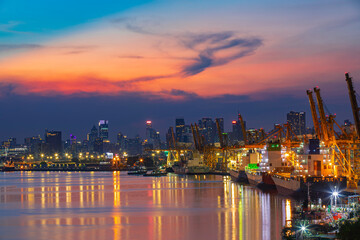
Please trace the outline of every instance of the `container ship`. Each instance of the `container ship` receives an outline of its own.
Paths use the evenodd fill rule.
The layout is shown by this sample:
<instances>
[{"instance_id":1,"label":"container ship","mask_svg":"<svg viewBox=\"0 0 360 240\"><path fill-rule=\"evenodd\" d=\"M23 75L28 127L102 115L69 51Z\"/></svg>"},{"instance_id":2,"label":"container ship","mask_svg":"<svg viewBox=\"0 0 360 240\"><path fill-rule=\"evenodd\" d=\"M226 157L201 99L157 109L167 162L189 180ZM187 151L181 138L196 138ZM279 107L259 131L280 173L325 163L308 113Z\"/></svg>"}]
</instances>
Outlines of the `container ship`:
<instances>
[{"instance_id":1,"label":"container ship","mask_svg":"<svg viewBox=\"0 0 360 240\"><path fill-rule=\"evenodd\" d=\"M267 188L276 188L279 193L283 195L288 195L296 197L306 195L308 193L315 196L327 195L335 189L345 189L347 186L347 177L341 177L341 171L340 167L332 163L331 156L326 148L321 149L320 143L318 139L310 139L308 144L303 144L297 148L290 150L278 143L269 143L262 149L256 151L252 150L247 150L242 153L238 161L231 167L230 174L234 181L245 182L258 187Z\"/></svg>"},{"instance_id":2,"label":"container ship","mask_svg":"<svg viewBox=\"0 0 360 240\"><path fill-rule=\"evenodd\" d=\"M230 175L234 181L248 183L251 185L263 188L275 188L275 185L271 177L265 169L260 168L261 162L261 155L255 152L249 152L244 154L242 158L242 164L236 168L230 168ZM245 166L244 162L248 163Z\"/></svg>"}]
</instances>

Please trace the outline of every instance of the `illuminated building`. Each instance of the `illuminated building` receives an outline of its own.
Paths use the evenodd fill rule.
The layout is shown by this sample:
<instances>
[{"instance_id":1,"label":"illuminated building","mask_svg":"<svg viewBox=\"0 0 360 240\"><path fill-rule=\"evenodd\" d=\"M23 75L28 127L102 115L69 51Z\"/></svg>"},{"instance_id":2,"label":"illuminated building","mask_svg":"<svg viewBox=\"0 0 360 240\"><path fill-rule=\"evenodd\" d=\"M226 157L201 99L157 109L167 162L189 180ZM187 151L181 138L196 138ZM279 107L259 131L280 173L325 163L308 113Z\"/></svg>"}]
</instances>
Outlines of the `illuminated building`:
<instances>
[{"instance_id":1,"label":"illuminated building","mask_svg":"<svg viewBox=\"0 0 360 240\"><path fill-rule=\"evenodd\" d=\"M217 134L217 132L216 123L210 118L203 118L198 122L199 124L199 131L202 136L204 136L206 144L207 143L213 143L215 142L215 138Z\"/></svg>"},{"instance_id":2,"label":"illuminated building","mask_svg":"<svg viewBox=\"0 0 360 240\"><path fill-rule=\"evenodd\" d=\"M35 136L31 137L28 137L24 139L25 146L27 147L29 153L30 153L34 155L39 155L41 152L41 147L43 143L43 141L40 136Z\"/></svg>"},{"instance_id":3,"label":"illuminated building","mask_svg":"<svg viewBox=\"0 0 360 240\"><path fill-rule=\"evenodd\" d=\"M291 111L291 112L287 114L287 122L290 124L291 128L295 135L302 135L306 134L306 125L305 112L295 112Z\"/></svg>"},{"instance_id":4,"label":"illuminated building","mask_svg":"<svg viewBox=\"0 0 360 240\"><path fill-rule=\"evenodd\" d=\"M103 140L109 140L108 124L108 120L100 120L99 123L99 137Z\"/></svg>"},{"instance_id":5,"label":"illuminated building","mask_svg":"<svg viewBox=\"0 0 360 240\"><path fill-rule=\"evenodd\" d=\"M48 154L48 155L57 154L55 153L59 154L62 153L62 135L61 131L47 131L46 129L45 135L45 139L44 152Z\"/></svg>"},{"instance_id":6,"label":"illuminated building","mask_svg":"<svg viewBox=\"0 0 360 240\"><path fill-rule=\"evenodd\" d=\"M77 143L77 137L75 135L71 134L70 135L70 144L71 152L72 154L76 154L78 150Z\"/></svg>"},{"instance_id":7,"label":"illuminated building","mask_svg":"<svg viewBox=\"0 0 360 240\"><path fill-rule=\"evenodd\" d=\"M146 136L145 147L151 149L159 149L161 144L160 139L160 133L156 131L156 130L152 128L152 121L147 121L146 124Z\"/></svg>"},{"instance_id":8,"label":"illuminated building","mask_svg":"<svg viewBox=\"0 0 360 240\"><path fill-rule=\"evenodd\" d=\"M185 122L184 118L177 118L175 121L175 137L177 142L183 142L184 140L183 141L183 136L185 132Z\"/></svg>"},{"instance_id":9,"label":"illuminated building","mask_svg":"<svg viewBox=\"0 0 360 240\"><path fill-rule=\"evenodd\" d=\"M230 133L232 143L234 144L240 141L243 141L244 139L242 128L241 126L241 122L239 120L236 120L232 121L232 130L231 135ZM244 126L246 131L246 121L244 121Z\"/></svg>"}]
</instances>

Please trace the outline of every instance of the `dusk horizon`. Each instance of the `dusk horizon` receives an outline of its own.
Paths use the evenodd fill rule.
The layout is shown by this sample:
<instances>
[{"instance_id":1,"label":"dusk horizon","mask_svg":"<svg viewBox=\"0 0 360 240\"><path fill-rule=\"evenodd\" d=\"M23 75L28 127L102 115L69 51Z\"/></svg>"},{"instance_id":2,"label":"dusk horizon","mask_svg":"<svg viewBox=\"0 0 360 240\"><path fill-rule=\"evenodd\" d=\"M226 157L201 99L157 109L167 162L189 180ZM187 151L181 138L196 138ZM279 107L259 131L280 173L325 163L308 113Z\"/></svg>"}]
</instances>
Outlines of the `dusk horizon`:
<instances>
[{"instance_id":1,"label":"dusk horizon","mask_svg":"<svg viewBox=\"0 0 360 240\"><path fill-rule=\"evenodd\" d=\"M146 132L141 130L146 120L151 119L163 138L169 125L174 125L175 118L184 117L189 124L203 117L225 117L225 129L231 129L231 120L236 120L237 112L243 114L250 127L271 129L274 123L285 123L287 111L307 111L307 123L311 122L306 90L319 86L330 111L337 114L339 123L352 117L343 73L349 71L355 82L355 87L360 84L359 54L357 44L360 39L359 31L353 31L360 28L359 5L356 1L313 1L292 2L277 1L253 3L226 1L222 4L210 1L206 4L178 1L137 1L127 5L106 0L100 7L91 1L85 5L81 0L67 8L66 4L42 5L42 0L31 5L18 1L0 1L0 111L8 114L1 114L0 119L4 124L3 138L16 137L20 139L43 133L45 128L64 131L64 136L74 134L84 139L88 130L102 118L110 121L112 140L118 131L131 136ZM24 10L33 10L30 15Z\"/></svg>"}]
</instances>

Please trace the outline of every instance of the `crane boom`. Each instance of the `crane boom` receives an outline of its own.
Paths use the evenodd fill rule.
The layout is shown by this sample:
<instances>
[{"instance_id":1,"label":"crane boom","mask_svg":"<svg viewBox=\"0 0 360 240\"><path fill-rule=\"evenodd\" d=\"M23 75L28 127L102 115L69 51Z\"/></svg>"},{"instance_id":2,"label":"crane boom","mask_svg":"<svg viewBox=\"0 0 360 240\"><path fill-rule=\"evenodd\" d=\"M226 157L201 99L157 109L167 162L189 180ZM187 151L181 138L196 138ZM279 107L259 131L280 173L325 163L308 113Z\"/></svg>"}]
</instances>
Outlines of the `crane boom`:
<instances>
[{"instance_id":1,"label":"crane boom","mask_svg":"<svg viewBox=\"0 0 360 240\"><path fill-rule=\"evenodd\" d=\"M198 126L195 122L195 127L196 137L198 140L199 151L202 151L204 147L204 142L202 138L200 136Z\"/></svg>"},{"instance_id":2,"label":"crane boom","mask_svg":"<svg viewBox=\"0 0 360 240\"><path fill-rule=\"evenodd\" d=\"M174 149L176 149L176 141L173 127L169 128L171 129L171 137Z\"/></svg>"},{"instance_id":3,"label":"crane boom","mask_svg":"<svg viewBox=\"0 0 360 240\"><path fill-rule=\"evenodd\" d=\"M316 108L312 93L313 93L312 91L308 90L307 89L307 94L309 98L309 100L312 116L314 127L315 132L318 138L321 139L321 131L317 114L316 109Z\"/></svg>"},{"instance_id":4,"label":"crane boom","mask_svg":"<svg viewBox=\"0 0 360 240\"><path fill-rule=\"evenodd\" d=\"M191 127L194 143L196 151L197 150L199 150L199 146L198 141L196 135L196 133L194 129L194 127L191 123Z\"/></svg>"},{"instance_id":5,"label":"crane boom","mask_svg":"<svg viewBox=\"0 0 360 240\"><path fill-rule=\"evenodd\" d=\"M326 117L324 109L323 101L320 94L320 89L316 87L315 89L314 87L314 91L316 95L318 105L318 109L320 117L321 126L322 130L322 134L323 140L327 141L329 140L329 136L327 124Z\"/></svg>"},{"instance_id":6,"label":"crane boom","mask_svg":"<svg viewBox=\"0 0 360 240\"><path fill-rule=\"evenodd\" d=\"M221 149L222 148L224 148L224 141L223 139L221 130L219 121L216 117L216 123L219 140Z\"/></svg>"},{"instance_id":7,"label":"crane boom","mask_svg":"<svg viewBox=\"0 0 360 240\"><path fill-rule=\"evenodd\" d=\"M242 114L238 114L238 118L240 122L242 130L243 137L245 145L246 145L248 144L246 131L245 126L245 124L241 115Z\"/></svg>"},{"instance_id":8,"label":"crane boom","mask_svg":"<svg viewBox=\"0 0 360 240\"><path fill-rule=\"evenodd\" d=\"M359 111L359 107L356 98L355 91L353 87L353 84L352 79L349 75L348 73L345 73L346 80L348 87L350 100L353 114L357 138L360 139L360 122Z\"/></svg>"}]
</instances>

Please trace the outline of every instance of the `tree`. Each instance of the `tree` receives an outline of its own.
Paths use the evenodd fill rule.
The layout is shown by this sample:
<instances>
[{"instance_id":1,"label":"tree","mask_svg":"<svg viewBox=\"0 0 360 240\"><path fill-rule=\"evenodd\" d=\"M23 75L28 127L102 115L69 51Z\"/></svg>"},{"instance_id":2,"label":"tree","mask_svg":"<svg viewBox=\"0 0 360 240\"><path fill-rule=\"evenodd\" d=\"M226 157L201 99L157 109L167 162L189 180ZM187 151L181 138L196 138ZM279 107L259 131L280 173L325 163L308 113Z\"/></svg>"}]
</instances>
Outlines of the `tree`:
<instances>
[{"instance_id":1,"label":"tree","mask_svg":"<svg viewBox=\"0 0 360 240\"><path fill-rule=\"evenodd\" d=\"M360 219L356 220L358 221L349 221L349 220L340 225L338 234L336 236L342 240L360 240Z\"/></svg>"}]
</instances>

